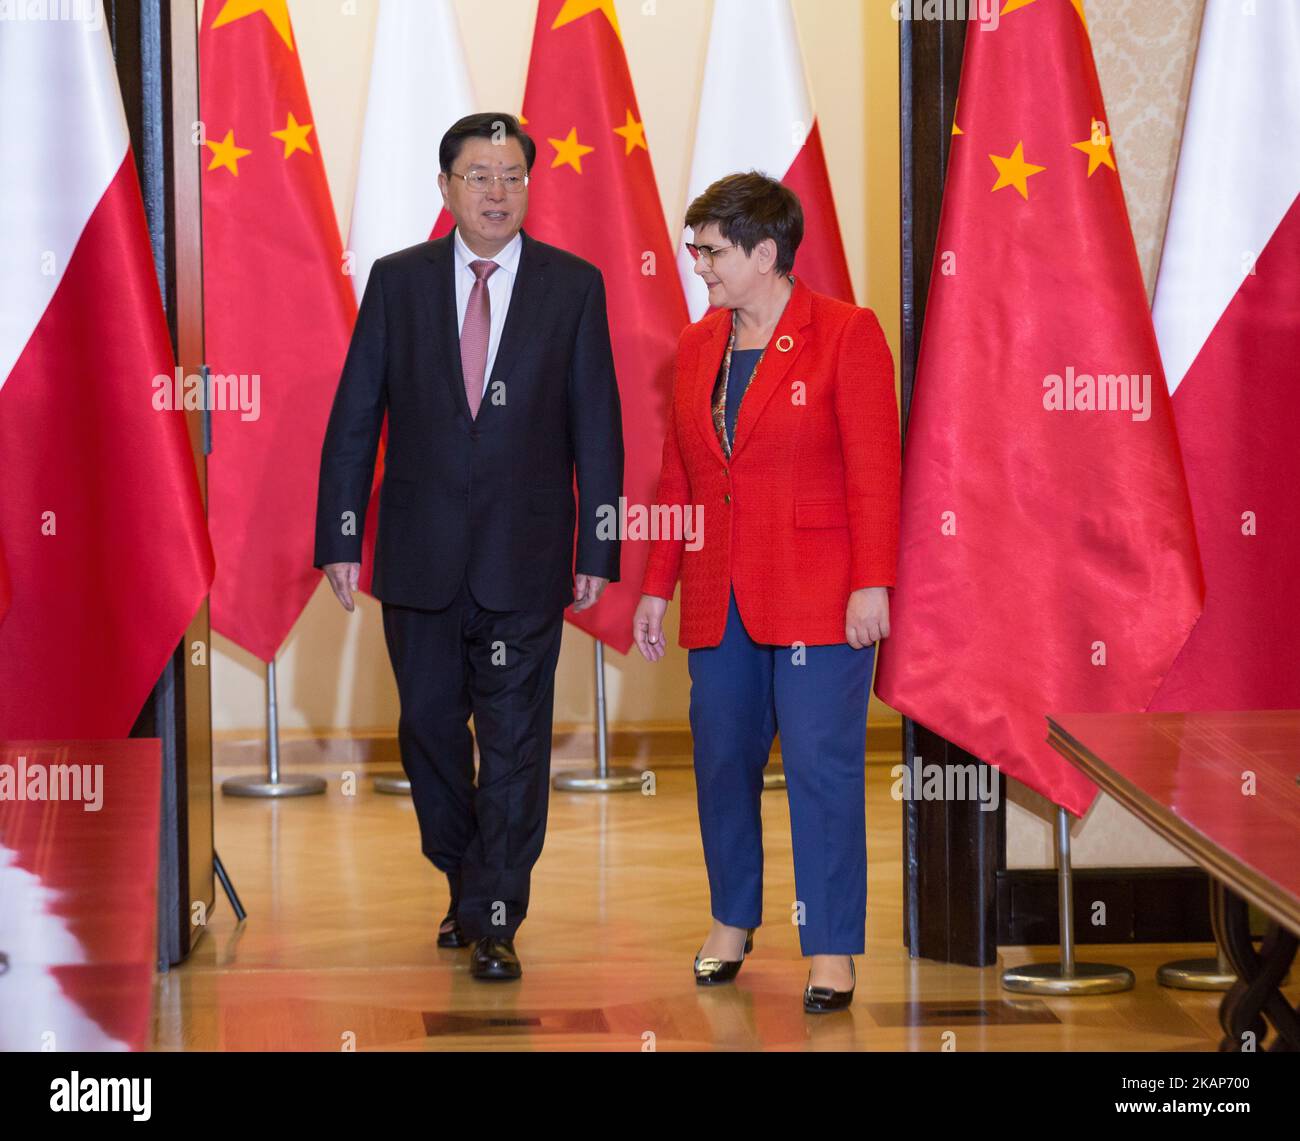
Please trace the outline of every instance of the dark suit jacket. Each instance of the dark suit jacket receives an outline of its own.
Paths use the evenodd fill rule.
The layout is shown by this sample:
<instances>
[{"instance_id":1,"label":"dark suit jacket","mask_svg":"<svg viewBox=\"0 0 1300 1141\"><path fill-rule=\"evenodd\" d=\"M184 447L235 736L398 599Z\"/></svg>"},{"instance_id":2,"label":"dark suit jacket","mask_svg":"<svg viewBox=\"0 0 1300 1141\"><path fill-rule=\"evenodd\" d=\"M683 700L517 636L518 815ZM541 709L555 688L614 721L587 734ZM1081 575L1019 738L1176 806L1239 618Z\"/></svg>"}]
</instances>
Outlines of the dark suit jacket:
<instances>
[{"instance_id":1,"label":"dark suit jacket","mask_svg":"<svg viewBox=\"0 0 1300 1141\"><path fill-rule=\"evenodd\" d=\"M464 389L455 298L453 234L377 259L368 280L325 436L320 472L314 565L360 561L365 517L384 416L388 414L387 450L380 498L373 594L385 603L438 610L452 602L465 576L480 605L499 610L563 608L573 601L575 478L578 492L576 571L617 581L619 574L619 541L597 537L597 512L602 503L616 508L622 491L624 457L620 405L607 322L604 282L595 265L522 232L523 246L501 341L478 417L471 419Z\"/></svg>"}]
</instances>

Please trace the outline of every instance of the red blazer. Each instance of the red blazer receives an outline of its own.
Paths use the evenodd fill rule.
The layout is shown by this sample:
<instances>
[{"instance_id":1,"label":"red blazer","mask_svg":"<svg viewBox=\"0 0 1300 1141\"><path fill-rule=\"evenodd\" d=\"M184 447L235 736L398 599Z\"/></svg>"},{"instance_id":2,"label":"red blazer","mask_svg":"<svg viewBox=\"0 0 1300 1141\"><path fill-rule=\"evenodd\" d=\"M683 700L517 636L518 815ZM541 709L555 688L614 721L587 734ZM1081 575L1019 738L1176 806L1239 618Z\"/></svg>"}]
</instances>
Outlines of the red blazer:
<instances>
[{"instance_id":1,"label":"red blazer","mask_svg":"<svg viewBox=\"0 0 1300 1141\"><path fill-rule=\"evenodd\" d=\"M816 293L796 277L793 293L741 403L730 462L724 456L712 421L711 396L731 332L731 310L714 311L682 332L676 358L672 406L655 506L693 506L702 525L690 544L681 532L653 537L641 592L671 600L679 575L682 582L680 645L686 649L718 645L724 633L731 585L748 634L756 642L782 646L844 644L847 601L853 589L894 585L898 543L900 478L900 434L891 354L874 312Z\"/></svg>"}]
</instances>

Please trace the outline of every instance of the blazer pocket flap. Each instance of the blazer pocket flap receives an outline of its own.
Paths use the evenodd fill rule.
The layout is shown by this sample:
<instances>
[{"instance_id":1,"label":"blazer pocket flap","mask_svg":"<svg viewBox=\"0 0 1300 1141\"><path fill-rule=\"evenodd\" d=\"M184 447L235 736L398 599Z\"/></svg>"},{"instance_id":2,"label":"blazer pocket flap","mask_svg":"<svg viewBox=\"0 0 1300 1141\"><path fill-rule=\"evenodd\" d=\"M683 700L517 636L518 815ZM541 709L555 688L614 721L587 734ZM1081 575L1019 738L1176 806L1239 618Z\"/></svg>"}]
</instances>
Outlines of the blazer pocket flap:
<instances>
[{"instance_id":1,"label":"blazer pocket flap","mask_svg":"<svg viewBox=\"0 0 1300 1141\"><path fill-rule=\"evenodd\" d=\"M795 501L795 527L800 528L825 528L848 527L846 500L841 499L836 500L821 500Z\"/></svg>"}]
</instances>

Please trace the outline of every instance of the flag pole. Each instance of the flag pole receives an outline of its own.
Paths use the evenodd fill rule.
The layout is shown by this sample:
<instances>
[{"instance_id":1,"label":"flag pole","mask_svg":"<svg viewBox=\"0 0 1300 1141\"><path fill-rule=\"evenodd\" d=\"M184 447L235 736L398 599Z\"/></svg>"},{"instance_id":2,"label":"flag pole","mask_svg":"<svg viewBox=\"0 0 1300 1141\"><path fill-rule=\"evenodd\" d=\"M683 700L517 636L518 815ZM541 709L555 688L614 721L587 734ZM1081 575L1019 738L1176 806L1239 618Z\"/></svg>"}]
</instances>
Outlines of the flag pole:
<instances>
[{"instance_id":1,"label":"flag pole","mask_svg":"<svg viewBox=\"0 0 1300 1141\"><path fill-rule=\"evenodd\" d=\"M231 777L222 782L222 791L224 795L254 798L284 798L325 793L327 785L324 779L315 775L297 774L282 777L279 765L279 748L276 662L273 656L267 664L266 677L267 739L267 773L265 778L251 775Z\"/></svg>"},{"instance_id":2,"label":"flag pole","mask_svg":"<svg viewBox=\"0 0 1300 1141\"><path fill-rule=\"evenodd\" d=\"M629 768L611 768L609 764L604 657L604 645L599 639L595 639L594 671L595 675L596 709L597 767L593 770L559 773L553 777L552 784L557 791L592 792L629 791L642 788L642 773Z\"/></svg>"},{"instance_id":3,"label":"flag pole","mask_svg":"<svg viewBox=\"0 0 1300 1141\"><path fill-rule=\"evenodd\" d=\"M1074 957L1074 946L1069 815L1063 807L1057 807L1057 857L1060 936L1060 961L1056 963L1030 963L1005 970L1001 976L1004 989L1018 993L1061 996L1106 994L1130 990L1134 985L1134 973L1126 967L1103 963L1077 962Z\"/></svg>"}]
</instances>

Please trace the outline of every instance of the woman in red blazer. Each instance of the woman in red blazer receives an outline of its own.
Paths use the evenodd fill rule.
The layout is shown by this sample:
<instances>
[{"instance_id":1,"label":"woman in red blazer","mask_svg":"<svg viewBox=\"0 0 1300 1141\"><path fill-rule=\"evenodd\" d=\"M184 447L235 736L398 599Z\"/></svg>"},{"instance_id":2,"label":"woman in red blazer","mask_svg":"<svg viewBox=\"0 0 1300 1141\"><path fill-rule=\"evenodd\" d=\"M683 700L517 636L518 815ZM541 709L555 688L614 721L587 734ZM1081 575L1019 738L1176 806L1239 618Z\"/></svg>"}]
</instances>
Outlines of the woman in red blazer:
<instances>
[{"instance_id":1,"label":"woman in red blazer","mask_svg":"<svg viewBox=\"0 0 1300 1141\"><path fill-rule=\"evenodd\" d=\"M810 1013L839 1009L850 1003L856 978L851 956L864 950L866 887L864 755L874 644L889 633L888 590L894 583L898 538L900 447L892 358L874 313L814 292L791 271L804 226L801 205L792 191L759 173L735 174L712 185L687 211L696 273L708 284L711 312L683 332L676 357L673 401L655 507L663 527L652 543L633 638L648 662L665 656L662 619L679 578L682 584L680 635L692 679L690 711L699 807L714 924L694 964L697 983L708 985L733 979L761 921L762 877L761 797L763 768L778 730L790 802L801 950L812 961L803 1004Z\"/></svg>"}]
</instances>

